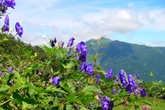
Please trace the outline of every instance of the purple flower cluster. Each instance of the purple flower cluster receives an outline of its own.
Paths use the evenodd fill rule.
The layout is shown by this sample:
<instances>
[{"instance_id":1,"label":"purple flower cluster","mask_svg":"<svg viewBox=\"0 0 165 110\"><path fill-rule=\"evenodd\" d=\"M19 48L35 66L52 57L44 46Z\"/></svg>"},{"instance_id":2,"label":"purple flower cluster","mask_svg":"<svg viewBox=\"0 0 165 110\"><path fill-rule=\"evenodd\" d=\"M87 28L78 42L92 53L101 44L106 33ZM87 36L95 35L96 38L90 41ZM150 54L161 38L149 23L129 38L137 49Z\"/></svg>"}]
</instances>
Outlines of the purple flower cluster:
<instances>
[{"instance_id":1,"label":"purple flower cluster","mask_svg":"<svg viewBox=\"0 0 165 110\"><path fill-rule=\"evenodd\" d=\"M67 45L67 47L71 47L73 44L75 39L72 37L69 41Z\"/></svg>"},{"instance_id":2,"label":"purple flower cluster","mask_svg":"<svg viewBox=\"0 0 165 110\"><path fill-rule=\"evenodd\" d=\"M8 8L9 7L13 8L13 10L15 5L16 7L16 4L14 0L3 0L5 1L1 0L0 0L0 4L2 8L0 11L2 12L2 14L6 13L6 11Z\"/></svg>"},{"instance_id":3,"label":"purple flower cluster","mask_svg":"<svg viewBox=\"0 0 165 110\"><path fill-rule=\"evenodd\" d=\"M70 52L75 39L72 37L69 41L67 45L68 49L68 52Z\"/></svg>"},{"instance_id":4,"label":"purple flower cluster","mask_svg":"<svg viewBox=\"0 0 165 110\"><path fill-rule=\"evenodd\" d=\"M113 71L110 67L109 70L107 74L105 74L105 78L108 78L108 83L112 77Z\"/></svg>"},{"instance_id":5,"label":"purple flower cluster","mask_svg":"<svg viewBox=\"0 0 165 110\"><path fill-rule=\"evenodd\" d=\"M119 78L120 82L124 85L122 86L127 86L128 83L126 79L126 72L125 74L123 69L121 69L119 73Z\"/></svg>"},{"instance_id":6,"label":"purple flower cluster","mask_svg":"<svg viewBox=\"0 0 165 110\"><path fill-rule=\"evenodd\" d=\"M113 101L110 101L110 98L106 96L107 97L103 97L101 106L102 110L112 110L114 105Z\"/></svg>"},{"instance_id":7,"label":"purple flower cluster","mask_svg":"<svg viewBox=\"0 0 165 110\"><path fill-rule=\"evenodd\" d=\"M49 80L50 83L56 85L54 86L59 86L60 78L59 76L55 77L51 77Z\"/></svg>"},{"instance_id":8,"label":"purple flower cluster","mask_svg":"<svg viewBox=\"0 0 165 110\"><path fill-rule=\"evenodd\" d=\"M99 81L100 77L100 75L99 72L96 78L96 83L98 84L99 83L100 85L100 79Z\"/></svg>"},{"instance_id":9,"label":"purple flower cluster","mask_svg":"<svg viewBox=\"0 0 165 110\"><path fill-rule=\"evenodd\" d=\"M127 92L128 90L131 95L132 91L135 95L136 96L137 96L139 92L135 79L134 81L134 77L132 75L128 75L128 81L126 80L127 74L123 72L125 71L122 69L121 69L119 73L120 74L116 76L116 80L118 80L120 84L121 82L123 84L123 88L125 85ZM146 93L144 89L142 88L140 91L140 92L143 98L144 97L146 96ZM137 72L136 74L137 80L139 78L139 74Z\"/></svg>"},{"instance_id":10,"label":"purple flower cluster","mask_svg":"<svg viewBox=\"0 0 165 110\"><path fill-rule=\"evenodd\" d=\"M136 93L134 90L136 89L136 81L135 81L133 76L132 75L128 75L128 79L129 83L126 88L128 92L129 91L131 95L132 91L134 91Z\"/></svg>"},{"instance_id":11,"label":"purple flower cluster","mask_svg":"<svg viewBox=\"0 0 165 110\"><path fill-rule=\"evenodd\" d=\"M14 0L3 0L5 1L1 0L0 0L1 10L0 10L2 14L6 13L6 11L8 8L9 7L13 8L13 10L15 5L16 7L16 4ZM5 31L9 32L9 18L8 14L5 18L4 24L2 28L2 31L5 32L7 32ZM23 29L20 25L18 21L15 25L15 30L16 28L17 34L21 37L22 37L23 31Z\"/></svg>"},{"instance_id":12,"label":"purple flower cluster","mask_svg":"<svg viewBox=\"0 0 165 110\"><path fill-rule=\"evenodd\" d=\"M11 65L9 69L8 68L8 72L9 72L13 73Z\"/></svg>"},{"instance_id":13,"label":"purple flower cluster","mask_svg":"<svg viewBox=\"0 0 165 110\"><path fill-rule=\"evenodd\" d=\"M84 62L86 62L87 53L88 51L87 47L83 41L81 41L81 42L77 44L77 46L76 50L80 55L78 59Z\"/></svg>"},{"instance_id":14,"label":"purple flower cluster","mask_svg":"<svg viewBox=\"0 0 165 110\"><path fill-rule=\"evenodd\" d=\"M15 30L16 28L17 34L21 37L22 37L23 31L23 29L20 25L18 21L15 25Z\"/></svg>"},{"instance_id":15,"label":"purple flower cluster","mask_svg":"<svg viewBox=\"0 0 165 110\"><path fill-rule=\"evenodd\" d=\"M2 28L3 32L4 32L8 31L9 33L9 17L8 14L5 18L4 24Z\"/></svg>"},{"instance_id":16,"label":"purple flower cluster","mask_svg":"<svg viewBox=\"0 0 165 110\"><path fill-rule=\"evenodd\" d=\"M92 65L93 64L88 64L88 66L86 62L84 62L84 64L80 62L81 68L80 66L81 72L84 72L85 74L85 72L89 74L89 75L93 75L94 71Z\"/></svg>"},{"instance_id":17,"label":"purple flower cluster","mask_svg":"<svg viewBox=\"0 0 165 110\"><path fill-rule=\"evenodd\" d=\"M55 39L51 41L51 46L54 47L56 42L57 42L56 37Z\"/></svg>"}]
</instances>

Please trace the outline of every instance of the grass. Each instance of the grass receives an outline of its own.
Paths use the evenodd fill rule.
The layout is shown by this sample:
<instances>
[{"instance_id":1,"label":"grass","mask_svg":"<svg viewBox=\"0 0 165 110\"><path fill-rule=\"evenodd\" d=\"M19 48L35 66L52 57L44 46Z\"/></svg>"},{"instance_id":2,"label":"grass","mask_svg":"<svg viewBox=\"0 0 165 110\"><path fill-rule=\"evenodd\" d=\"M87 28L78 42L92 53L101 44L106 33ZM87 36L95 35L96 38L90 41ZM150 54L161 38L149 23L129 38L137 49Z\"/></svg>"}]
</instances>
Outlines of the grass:
<instances>
[{"instance_id":1,"label":"grass","mask_svg":"<svg viewBox=\"0 0 165 110\"><path fill-rule=\"evenodd\" d=\"M147 102L149 102L151 104L151 108L153 108L149 110L165 110L165 100L161 99L155 99L155 101L153 97L145 97L144 101ZM120 105L116 107L115 106L113 110L135 110L135 109L133 106L128 106ZM148 105L137 101L137 104L144 105L142 106L146 105ZM137 110L143 110L141 109L136 109Z\"/></svg>"}]
</instances>

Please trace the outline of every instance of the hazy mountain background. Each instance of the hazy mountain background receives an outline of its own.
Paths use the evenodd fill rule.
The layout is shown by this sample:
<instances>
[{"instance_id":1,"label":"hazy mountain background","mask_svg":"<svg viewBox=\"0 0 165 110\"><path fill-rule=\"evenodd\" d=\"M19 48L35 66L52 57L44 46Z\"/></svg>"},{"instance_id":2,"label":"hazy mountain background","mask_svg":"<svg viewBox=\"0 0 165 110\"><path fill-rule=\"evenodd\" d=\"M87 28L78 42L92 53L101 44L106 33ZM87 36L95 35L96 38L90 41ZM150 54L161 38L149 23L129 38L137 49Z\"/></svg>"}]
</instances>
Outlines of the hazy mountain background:
<instances>
[{"instance_id":1,"label":"hazy mountain background","mask_svg":"<svg viewBox=\"0 0 165 110\"><path fill-rule=\"evenodd\" d=\"M111 46L109 47L100 47L99 49L99 53L106 53L107 56L100 56L97 58L98 62L96 63L103 67L103 70L107 72L108 72L108 68L112 68L113 70L113 75L117 75L119 73L120 69L124 69L125 70L127 74L131 74L133 75L137 73L139 73L140 80L141 79L147 82L153 81L150 75L148 74L152 72L154 75L154 80L158 80L156 81L163 80L161 81L165 82L165 47L151 47L143 45L132 44L115 40L116 41L113 41L107 38L105 38L100 41L101 44L105 44ZM85 43L88 45L93 45L95 48L97 45L97 43L93 43L94 40L95 42L95 38L90 40ZM95 55L95 51L92 48L88 47L88 54L90 54ZM92 57L91 59L88 55L87 61L88 63L93 62Z\"/></svg>"}]
</instances>

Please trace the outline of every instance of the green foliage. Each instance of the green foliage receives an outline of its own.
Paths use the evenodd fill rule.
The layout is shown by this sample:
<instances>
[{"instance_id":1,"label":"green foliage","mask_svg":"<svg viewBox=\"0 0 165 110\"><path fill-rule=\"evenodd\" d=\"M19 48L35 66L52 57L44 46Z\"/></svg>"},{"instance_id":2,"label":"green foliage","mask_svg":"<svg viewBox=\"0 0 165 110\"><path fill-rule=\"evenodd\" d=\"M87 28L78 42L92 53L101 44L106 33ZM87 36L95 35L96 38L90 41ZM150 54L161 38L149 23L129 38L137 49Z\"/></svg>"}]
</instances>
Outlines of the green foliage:
<instances>
[{"instance_id":1,"label":"green foliage","mask_svg":"<svg viewBox=\"0 0 165 110\"><path fill-rule=\"evenodd\" d=\"M152 77L149 77L149 73L151 73L151 71L154 75L154 80L157 81L161 80L164 82L165 82L165 78L164 74L165 70L165 63L164 65L165 59L165 48L163 47L149 47L141 45L131 44L123 42L117 41L118 40L112 41L107 38L102 38L104 39L100 40L99 45L107 45L111 47L103 46L99 47L97 54L101 54L104 53L108 56L98 56L97 59L94 57L95 53L96 54L95 50L97 49L98 42L93 42L98 40L91 39L85 43L91 46L88 46L93 48L88 48L88 54L90 54L91 55L87 57L87 62L89 63L95 64L96 59L97 61L97 64L99 64L105 72L109 72L107 68L112 68L115 76L116 75L118 74L120 69L122 68L123 69L129 74L134 74L139 73L140 80L141 79L142 79L147 82L151 82L152 81Z\"/></svg>"}]
</instances>

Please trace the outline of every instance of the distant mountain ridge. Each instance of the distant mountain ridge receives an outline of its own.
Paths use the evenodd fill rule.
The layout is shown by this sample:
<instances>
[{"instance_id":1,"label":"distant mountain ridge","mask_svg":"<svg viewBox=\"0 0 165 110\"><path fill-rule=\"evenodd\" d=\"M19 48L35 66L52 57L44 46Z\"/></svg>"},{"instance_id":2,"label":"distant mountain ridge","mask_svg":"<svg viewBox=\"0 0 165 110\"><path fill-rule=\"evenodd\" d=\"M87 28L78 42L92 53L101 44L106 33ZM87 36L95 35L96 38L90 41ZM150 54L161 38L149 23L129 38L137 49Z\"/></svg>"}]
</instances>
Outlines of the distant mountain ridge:
<instances>
[{"instance_id":1,"label":"distant mountain ridge","mask_svg":"<svg viewBox=\"0 0 165 110\"><path fill-rule=\"evenodd\" d=\"M114 75L116 75L119 73L120 69L124 69L125 70L127 74L131 74L133 75L137 73L139 73L140 80L141 79L147 82L153 81L152 80L152 78L148 74L152 72L154 75L154 80L158 80L156 81L163 80L161 81L165 82L165 47L151 47L143 45L134 44L118 41L117 40L113 41L107 38L105 38L100 41L100 44L105 44L111 46L109 47L100 47L99 49L99 53L106 53L108 56L100 56L97 63L101 66L102 66L104 71L108 72L108 68L112 68L114 72L113 76ZM97 46L97 43L91 43L96 40L94 39L92 39L88 41L87 40L86 44L89 45ZM90 54L95 55L95 51L89 47L88 48L88 54ZM87 62L89 63L93 62L91 58L89 57L87 57Z\"/></svg>"}]
</instances>

